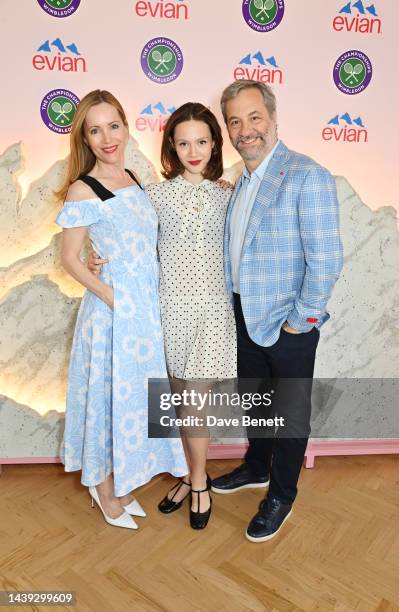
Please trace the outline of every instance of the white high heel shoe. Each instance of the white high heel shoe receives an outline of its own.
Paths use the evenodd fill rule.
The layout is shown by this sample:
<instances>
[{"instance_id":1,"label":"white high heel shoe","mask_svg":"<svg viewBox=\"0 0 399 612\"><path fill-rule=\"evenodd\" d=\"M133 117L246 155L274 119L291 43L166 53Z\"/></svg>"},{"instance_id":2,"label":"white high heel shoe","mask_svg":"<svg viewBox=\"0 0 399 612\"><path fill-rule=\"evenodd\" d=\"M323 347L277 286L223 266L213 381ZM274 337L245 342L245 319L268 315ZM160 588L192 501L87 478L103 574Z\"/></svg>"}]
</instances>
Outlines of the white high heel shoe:
<instances>
[{"instance_id":1,"label":"white high heel shoe","mask_svg":"<svg viewBox=\"0 0 399 612\"><path fill-rule=\"evenodd\" d=\"M129 514L134 516L145 517L146 517L146 514L144 510L140 504L136 499L134 499L128 504L123 506L124 510Z\"/></svg>"},{"instance_id":2,"label":"white high heel shoe","mask_svg":"<svg viewBox=\"0 0 399 612\"><path fill-rule=\"evenodd\" d=\"M103 508L102 508L96 488L97 487L89 487L89 493L92 499L92 507L94 507L94 501L96 502L102 513L106 522L113 526L130 529L138 529L138 526L129 514L125 510L121 515L114 519L106 515Z\"/></svg>"}]
</instances>

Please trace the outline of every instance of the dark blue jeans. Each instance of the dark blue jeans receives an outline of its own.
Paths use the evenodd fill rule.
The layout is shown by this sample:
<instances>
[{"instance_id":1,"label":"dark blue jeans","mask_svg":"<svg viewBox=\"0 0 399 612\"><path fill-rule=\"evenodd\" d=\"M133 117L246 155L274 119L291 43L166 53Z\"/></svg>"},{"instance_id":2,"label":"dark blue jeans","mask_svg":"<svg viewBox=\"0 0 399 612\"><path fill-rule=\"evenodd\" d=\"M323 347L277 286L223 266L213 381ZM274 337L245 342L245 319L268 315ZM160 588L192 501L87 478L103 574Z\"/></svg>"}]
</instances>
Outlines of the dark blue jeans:
<instances>
[{"instance_id":1,"label":"dark blue jeans","mask_svg":"<svg viewBox=\"0 0 399 612\"><path fill-rule=\"evenodd\" d=\"M247 429L249 445L245 458L245 462L254 474L260 476L270 475L269 495L277 498L284 503L293 503L297 493L297 484L310 432L311 400L311 391L316 351L320 332L314 327L310 332L299 334L291 334L282 330L279 339L273 346L263 347L252 341L248 334L241 307L240 296L234 293L234 307L237 330L237 347L239 391L258 391L260 378L264 389L277 386L280 397L284 398L283 413L288 416L291 427L292 437L277 433L275 437L256 437L253 429ZM256 384L252 387L247 379L257 379ZM294 379L288 385L284 383L284 379ZM284 385L291 387L284 395ZM241 384L239 379L246 379Z\"/></svg>"}]
</instances>

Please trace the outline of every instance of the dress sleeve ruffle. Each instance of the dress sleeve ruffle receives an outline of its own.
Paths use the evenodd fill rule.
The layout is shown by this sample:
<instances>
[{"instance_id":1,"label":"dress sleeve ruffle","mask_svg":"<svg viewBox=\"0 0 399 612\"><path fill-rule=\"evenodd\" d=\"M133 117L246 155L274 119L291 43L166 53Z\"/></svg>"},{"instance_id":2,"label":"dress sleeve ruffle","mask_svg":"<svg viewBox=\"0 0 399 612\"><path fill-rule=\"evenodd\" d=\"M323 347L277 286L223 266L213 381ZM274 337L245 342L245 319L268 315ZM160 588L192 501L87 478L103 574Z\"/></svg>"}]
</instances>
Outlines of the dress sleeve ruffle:
<instances>
[{"instance_id":1,"label":"dress sleeve ruffle","mask_svg":"<svg viewBox=\"0 0 399 612\"><path fill-rule=\"evenodd\" d=\"M73 201L65 202L63 207L57 216L55 223L64 228L87 227L99 221L100 217L100 213L97 202L90 200L84 200L82 201Z\"/></svg>"}]
</instances>

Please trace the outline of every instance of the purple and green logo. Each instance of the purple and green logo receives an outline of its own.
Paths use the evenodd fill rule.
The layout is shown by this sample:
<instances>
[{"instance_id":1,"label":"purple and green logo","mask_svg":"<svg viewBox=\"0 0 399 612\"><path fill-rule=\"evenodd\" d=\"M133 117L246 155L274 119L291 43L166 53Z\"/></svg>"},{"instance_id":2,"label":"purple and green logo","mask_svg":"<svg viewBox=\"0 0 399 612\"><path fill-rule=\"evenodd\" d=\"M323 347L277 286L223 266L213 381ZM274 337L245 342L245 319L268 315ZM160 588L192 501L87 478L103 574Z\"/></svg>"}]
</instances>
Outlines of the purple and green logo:
<instances>
[{"instance_id":1,"label":"purple and green logo","mask_svg":"<svg viewBox=\"0 0 399 612\"><path fill-rule=\"evenodd\" d=\"M61 18L68 17L74 13L78 8L80 4L81 0L37 0L40 6L45 12L54 17Z\"/></svg>"},{"instance_id":2,"label":"purple and green logo","mask_svg":"<svg viewBox=\"0 0 399 612\"><path fill-rule=\"evenodd\" d=\"M342 54L335 63L333 71L333 77L336 87L342 92L349 95L354 95L360 93L366 89L370 82L372 77L372 65L370 60L365 53L357 50L351 50Z\"/></svg>"},{"instance_id":3,"label":"purple and green logo","mask_svg":"<svg viewBox=\"0 0 399 612\"><path fill-rule=\"evenodd\" d=\"M141 53L141 65L144 73L148 78L157 83L162 84L168 83L175 80L181 73L183 66L183 55L181 49L173 40L166 38L154 38L147 42Z\"/></svg>"},{"instance_id":4,"label":"purple and green logo","mask_svg":"<svg viewBox=\"0 0 399 612\"><path fill-rule=\"evenodd\" d=\"M276 28L282 20L284 15L284 0L243 0L242 7L242 11L244 19L251 28L259 32L268 32Z\"/></svg>"},{"instance_id":5,"label":"purple and green logo","mask_svg":"<svg viewBox=\"0 0 399 612\"><path fill-rule=\"evenodd\" d=\"M66 134L70 132L72 123L80 100L73 92L63 89L56 89L47 93L42 100L40 107L40 111L42 119L46 126L51 130L60 134Z\"/></svg>"}]
</instances>

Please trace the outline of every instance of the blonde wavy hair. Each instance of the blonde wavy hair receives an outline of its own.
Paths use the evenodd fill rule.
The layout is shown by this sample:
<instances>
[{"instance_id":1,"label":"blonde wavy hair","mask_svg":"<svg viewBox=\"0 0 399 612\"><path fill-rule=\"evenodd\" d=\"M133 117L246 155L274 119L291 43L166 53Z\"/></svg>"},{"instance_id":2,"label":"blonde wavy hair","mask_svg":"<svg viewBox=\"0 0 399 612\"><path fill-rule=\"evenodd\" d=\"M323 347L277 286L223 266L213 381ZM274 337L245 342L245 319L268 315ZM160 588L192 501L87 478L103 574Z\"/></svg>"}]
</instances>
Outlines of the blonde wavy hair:
<instances>
[{"instance_id":1,"label":"blonde wavy hair","mask_svg":"<svg viewBox=\"0 0 399 612\"><path fill-rule=\"evenodd\" d=\"M71 184L77 180L80 176L88 173L94 166L96 159L90 148L84 141L84 124L88 111L94 106L104 102L110 104L115 107L119 114L124 125L128 126L125 113L119 101L108 91L98 89L90 92L82 98L77 108L72 125L70 136L70 153L65 177L60 189L54 192L56 197L60 200L64 200Z\"/></svg>"}]
</instances>

